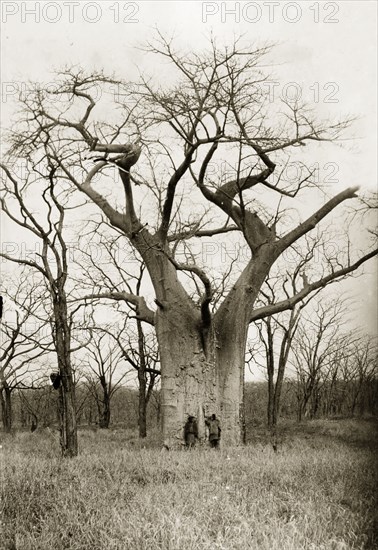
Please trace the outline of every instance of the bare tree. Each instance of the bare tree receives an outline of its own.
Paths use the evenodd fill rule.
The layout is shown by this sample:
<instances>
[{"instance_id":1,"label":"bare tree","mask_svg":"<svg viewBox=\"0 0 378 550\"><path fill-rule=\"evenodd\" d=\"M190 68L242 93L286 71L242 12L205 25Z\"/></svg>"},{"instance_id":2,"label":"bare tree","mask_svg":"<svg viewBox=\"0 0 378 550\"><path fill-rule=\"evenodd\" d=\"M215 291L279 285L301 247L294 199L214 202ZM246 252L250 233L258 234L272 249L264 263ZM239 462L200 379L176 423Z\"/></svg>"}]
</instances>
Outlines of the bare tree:
<instances>
[{"instance_id":1,"label":"bare tree","mask_svg":"<svg viewBox=\"0 0 378 550\"><path fill-rule=\"evenodd\" d=\"M12 409L12 393L16 388L27 387L35 376L35 372L39 367L37 359L49 351L49 339L46 335L46 324L40 320L38 313L43 296L38 289L38 283L34 283L25 269L20 276L17 288L11 289L11 284L3 291L7 304L5 305L4 318L0 325L0 333L2 348L0 355L0 397L3 427L5 432L11 432L13 420Z\"/></svg>"},{"instance_id":2,"label":"bare tree","mask_svg":"<svg viewBox=\"0 0 378 550\"><path fill-rule=\"evenodd\" d=\"M259 339L249 350L251 358L257 360L261 354L263 358L262 364L267 373L268 385L268 426L271 430L273 438L273 445L276 446L276 430L278 421L283 381L297 330L300 325L302 313L308 304L319 295L320 289L308 295L302 302L294 305L290 310L268 317L256 322ZM314 257L318 255L320 250L326 248L327 239L324 233L313 237L306 236L305 248L293 251L291 260L295 265L294 270L289 271L286 266L278 264L274 272L266 281L261 289L259 302L264 306L274 303L297 293L308 284L309 275L306 268L311 269L313 277L314 267L311 267ZM331 259L324 254L325 258L331 263ZM325 233L329 239L329 232Z\"/></svg>"},{"instance_id":3,"label":"bare tree","mask_svg":"<svg viewBox=\"0 0 378 550\"><path fill-rule=\"evenodd\" d=\"M260 67L270 48L252 49L236 41L231 47L221 48L212 39L209 51L202 54L177 52L172 42L160 35L146 50L169 64L177 76L175 84L159 83L142 76L139 84L133 86L100 73L85 74L82 70L64 70L59 73L56 91L45 91L38 86L23 98L24 117L13 131L11 153L17 155L33 154L47 143L48 154L60 174L95 204L111 225L122 234L144 262L152 284L156 307L148 306L145 298L125 291L112 291L113 299L122 299L134 305L139 319L155 326L162 369L162 413L164 442L169 447L181 441L185 416L189 413L197 415L200 436L204 435L206 414L216 412L222 420L223 444L240 443L244 429L243 396L245 353L248 329L251 322L290 308L330 282L355 270L376 254L376 250L340 256L324 267L324 273L284 299L261 307L255 306L261 287L277 259L345 201L356 198L357 187L349 187L328 200L308 217L298 213L296 226L288 205L305 191L309 200L318 199L319 192L312 170L307 167L310 146L337 140L350 121L317 121L308 106L287 101L274 108L269 97L269 90L262 85L267 78ZM214 283L211 272L202 262L190 263L180 261L180 252L200 239L219 238L234 234L248 248L250 255L241 269L235 271L223 299L213 307ZM105 109L107 120L102 120L93 94L98 88L118 90L115 116ZM300 172L295 183L285 178L285 166L295 158L299 161ZM220 158L227 163L227 172L215 168ZM84 159L90 151L96 155L94 166ZM115 167L123 186L109 185L115 179ZM301 145L308 145L304 157Z\"/></svg>"},{"instance_id":4,"label":"bare tree","mask_svg":"<svg viewBox=\"0 0 378 550\"><path fill-rule=\"evenodd\" d=\"M101 245L102 253L100 259L97 253L93 255L93 248L84 246L80 247L83 256L81 281L86 281L84 285L91 289L92 293L85 296L85 301L94 300L94 305L100 299L110 299L114 302L114 293L117 288L121 304L126 303L126 312L123 312L124 320L123 324L119 329L99 327L99 330L106 331L117 343L124 359L137 373L139 399L138 400L138 414L139 436L143 439L147 434L147 407L156 383L160 375L158 349L154 330L145 328L138 317L136 306L123 299L123 294L119 292L122 288L126 289L127 294L140 297L145 271L145 265L132 252L128 254L119 247L120 234L103 230L104 223L95 223L95 228L88 231L92 244L94 239Z\"/></svg>"},{"instance_id":5,"label":"bare tree","mask_svg":"<svg viewBox=\"0 0 378 550\"><path fill-rule=\"evenodd\" d=\"M114 340L110 338L106 331L97 330L93 330L93 336L90 343L86 347L87 354L85 359L82 364L86 371L85 377L87 381L89 390L95 400L98 412L100 428L109 428L111 413L111 400L114 394L124 381L127 374L126 369L121 369L120 364L122 360L122 355L121 351Z\"/></svg>"},{"instance_id":6,"label":"bare tree","mask_svg":"<svg viewBox=\"0 0 378 550\"><path fill-rule=\"evenodd\" d=\"M20 234L36 240L37 248L35 253L26 255L1 252L1 257L20 266L27 266L41 276L42 284L46 285L50 302L46 312L46 318L51 320L52 335L57 358L60 381L61 428L61 447L63 455L69 457L77 455L78 449L75 410L75 395L71 355L71 334L74 311L69 312L67 304L68 251L65 238L66 220L67 187L57 173L58 166L49 152L50 136L41 129L44 144L39 148L38 159L25 149L23 156L24 162L23 169L12 170L4 164L0 165L2 172L2 190L1 203L4 213L20 232ZM40 197L37 208L35 201Z\"/></svg>"},{"instance_id":7,"label":"bare tree","mask_svg":"<svg viewBox=\"0 0 378 550\"><path fill-rule=\"evenodd\" d=\"M378 376L378 356L377 343L376 339L370 336L366 336L361 338L349 338L349 351L348 360L343 366L342 371L344 378L348 378L349 386L348 397L350 414L354 415L357 408L360 415L363 415L366 405L367 397L369 393L369 389L373 388Z\"/></svg>"},{"instance_id":8,"label":"bare tree","mask_svg":"<svg viewBox=\"0 0 378 550\"><path fill-rule=\"evenodd\" d=\"M264 364L266 368L268 383L268 405L267 416L268 426L274 434L278 423L282 386L291 349L293 340L297 329L301 311L307 303L307 301L297 305L289 311L288 315L282 314L278 316L267 317L256 323L260 340L263 346L265 359ZM270 304L275 297L274 288L271 286L271 295L265 294ZM250 355L258 354L256 347L255 348ZM291 283L295 286L295 280Z\"/></svg>"},{"instance_id":9,"label":"bare tree","mask_svg":"<svg viewBox=\"0 0 378 550\"><path fill-rule=\"evenodd\" d=\"M344 336L341 329L345 321L346 307L339 298L328 302L318 302L315 307L315 312L303 314L301 325L297 331L293 348L293 362L297 375L298 420L301 421L305 417L315 418L320 406L321 389L328 377L330 366L334 361L338 351L344 345Z\"/></svg>"},{"instance_id":10,"label":"bare tree","mask_svg":"<svg viewBox=\"0 0 378 550\"><path fill-rule=\"evenodd\" d=\"M98 330L112 338L114 343L117 348L121 358L127 362L137 374L138 388L138 416L139 436L143 439L147 434L147 407L161 373L159 367L159 357L156 340L154 335L151 331L147 334L139 319L134 320L136 327L133 326L133 320L130 316L126 316L122 327L117 330L113 327L99 327ZM121 381L127 373L119 379Z\"/></svg>"},{"instance_id":11,"label":"bare tree","mask_svg":"<svg viewBox=\"0 0 378 550\"><path fill-rule=\"evenodd\" d=\"M138 379L138 391L139 395L138 404L138 417L139 435L142 439L147 436L147 407L158 379L159 379L161 372L159 368L159 356L156 343L154 336L151 332L146 336L140 320L136 318L136 338L132 336L129 331L126 345L122 342L121 337L117 339L119 345L124 359L136 370Z\"/></svg>"}]
</instances>

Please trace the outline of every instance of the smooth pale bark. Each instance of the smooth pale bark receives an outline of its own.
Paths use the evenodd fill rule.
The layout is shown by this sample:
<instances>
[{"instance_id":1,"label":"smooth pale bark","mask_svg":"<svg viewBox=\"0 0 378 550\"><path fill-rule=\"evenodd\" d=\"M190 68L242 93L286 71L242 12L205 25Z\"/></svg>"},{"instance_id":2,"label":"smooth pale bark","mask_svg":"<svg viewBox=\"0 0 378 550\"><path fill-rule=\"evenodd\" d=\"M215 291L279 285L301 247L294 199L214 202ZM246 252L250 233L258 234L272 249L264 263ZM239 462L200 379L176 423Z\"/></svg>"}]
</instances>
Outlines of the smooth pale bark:
<instances>
[{"instance_id":1,"label":"smooth pale bark","mask_svg":"<svg viewBox=\"0 0 378 550\"><path fill-rule=\"evenodd\" d=\"M205 434L204 415L218 411L220 406L217 389L218 385L218 374L216 370L212 350L210 356L206 357L203 348L199 325L200 320L199 316L179 321L180 312L172 312L168 315L158 314L156 327L160 350L161 362L164 366L161 377L161 405L164 445L170 448L183 444L183 430L188 414L198 417L199 437L204 438ZM208 347L213 348L213 337L208 339Z\"/></svg>"},{"instance_id":2,"label":"smooth pale bark","mask_svg":"<svg viewBox=\"0 0 378 550\"><path fill-rule=\"evenodd\" d=\"M222 445L236 445L244 442L244 374L246 341L251 311L258 292L274 260L274 254L271 247L265 246L255 257L246 268L213 318L209 326L205 326L200 311L188 297L177 278L176 270L168 271L163 279L165 286L165 301L161 303L157 311L155 324L162 366L161 389L164 445L170 448L183 443L183 428L188 414L196 416L198 425L200 440L206 436L205 416L215 413L221 419L222 429Z\"/></svg>"}]
</instances>

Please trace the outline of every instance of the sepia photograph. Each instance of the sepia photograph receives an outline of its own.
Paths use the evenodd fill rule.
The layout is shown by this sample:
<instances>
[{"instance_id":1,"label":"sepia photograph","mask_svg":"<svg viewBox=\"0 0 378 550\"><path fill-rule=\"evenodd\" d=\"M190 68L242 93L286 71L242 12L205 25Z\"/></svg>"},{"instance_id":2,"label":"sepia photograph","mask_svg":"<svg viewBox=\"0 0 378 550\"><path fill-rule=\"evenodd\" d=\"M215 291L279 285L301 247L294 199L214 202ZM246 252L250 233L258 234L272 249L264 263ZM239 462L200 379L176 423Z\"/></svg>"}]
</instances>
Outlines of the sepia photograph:
<instances>
[{"instance_id":1,"label":"sepia photograph","mask_svg":"<svg viewBox=\"0 0 378 550\"><path fill-rule=\"evenodd\" d=\"M378 262L377 113L377 4L374 0L299 1L105 0L1 0L0 90L0 550L378 550Z\"/></svg>"}]
</instances>

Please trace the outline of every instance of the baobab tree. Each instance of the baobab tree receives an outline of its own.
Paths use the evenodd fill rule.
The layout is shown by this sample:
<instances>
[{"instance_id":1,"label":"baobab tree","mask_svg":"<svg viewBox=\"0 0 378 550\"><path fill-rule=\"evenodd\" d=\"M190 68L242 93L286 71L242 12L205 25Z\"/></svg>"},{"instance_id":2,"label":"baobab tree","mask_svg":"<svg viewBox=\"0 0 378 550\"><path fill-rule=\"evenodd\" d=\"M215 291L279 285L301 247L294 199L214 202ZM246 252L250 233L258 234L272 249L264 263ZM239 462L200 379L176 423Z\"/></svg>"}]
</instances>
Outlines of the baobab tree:
<instances>
[{"instance_id":1,"label":"baobab tree","mask_svg":"<svg viewBox=\"0 0 378 550\"><path fill-rule=\"evenodd\" d=\"M122 299L134 305L139 319L155 327L160 352L163 433L165 446L171 447L181 441L183 424L188 413L197 416L200 438L204 435L206 414L215 413L221 418L223 445L236 444L242 440L244 427L243 396L245 353L249 325L256 320L291 307L330 282L355 270L376 254L376 250L339 256L335 262L325 265L323 274L278 302L255 308L256 300L271 268L280 256L319 224L341 204L356 197L358 187L349 187L327 200L309 215L300 212L294 216L288 205L304 196L309 201L319 202L319 187L310 168L312 147L336 141L351 121L317 121L309 107L298 102L282 101L276 106L272 104L262 64L270 49L245 47L239 41L222 49L212 40L208 51L179 53L171 41L158 34L154 43L147 46L146 51L170 66L171 72L163 83L142 76L137 84L111 78L101 73L87 74L81 69L65 69L57 74L57 87L46 91L38 85L21 99L24 116L13 132L11 155L31 154L45 146L60 175L96 205L109 224L118 230L143 261L150 277L155 304L122 288L113 292L114 299ZM250 253L243 265L232 272L222 300L214 301L217 276L196 254L194 246L198 239L213 239L215 244L228 236L243 243ZM288 181L284 167L295 160L300 168L295 181ZM116 92L114 111L109 104L109 92ZM99 100L98 87L104 91ZM106 104L100 109L101 98Z\"/></svg>"}]
</instances>

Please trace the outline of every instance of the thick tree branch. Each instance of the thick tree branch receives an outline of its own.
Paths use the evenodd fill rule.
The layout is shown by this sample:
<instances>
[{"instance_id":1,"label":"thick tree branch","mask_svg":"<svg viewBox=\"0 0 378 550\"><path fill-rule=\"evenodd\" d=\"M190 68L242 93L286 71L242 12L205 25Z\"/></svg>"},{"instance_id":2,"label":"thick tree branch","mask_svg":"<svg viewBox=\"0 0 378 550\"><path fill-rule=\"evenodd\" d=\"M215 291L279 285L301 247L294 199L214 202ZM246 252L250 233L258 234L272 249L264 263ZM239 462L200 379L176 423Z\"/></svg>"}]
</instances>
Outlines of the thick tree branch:
<instances>
[{"instance_id":1,"label":"thick tree branch","mask_svg":"<svg viewBox=\"0 0 378 550\"><path fill-rule=\"evenodd\" d=\"M154 325L155 323L154 315L154 311L149 308L146 303L144 298L130 293L119 291L121 292L106 292L86 295L82 297L75 299L75 301L82 300L108 299L116 301L123 301L136 307L136 317L141 320L149 324Z\"/></svg>"},{"instance_id":2,"label":"thick tree branch","mask_svg":"<svg viewBox=\"0 0 378 550\"><path fill-rule=\"evenodd\" d=\"M206 237L210 237L230 232L234 231L238 231L240 229L235 225L227 225L218 228L210 229L206 229L190 230L175 233L168 236L168 241L172 242L189 239L194 237L199 238Z\"/></svg>"},{"instance_id":3,"label":"thick tree branch","mask_svg":"<svg viewBox=\"0 0 378 550\"><path fill-rule=\"evenodd\" d=\"M105 157L101 161L105 163L110 163L114 164L119 168L119 172L124 186L126 199L126 216L133 232L140 230L141 224L136 214L130 177L130 169L139 159L141 152L141 148L139 145L130 143L122 144L102 144L96 143L92 148L92 150L100 152L105 152ZM107 160L108 153L118 153L117 156Z\"/></svg>"},{"instance_id":4,"label":"thick tree branch","mask_svg":"<svg viewBox=\"0 0 378 550\"><path fill-rule=\"evenodd\" d=\"M319 280L313 283L308 283L302 290L286 300L281 301L277 303L255 309L250 317L250 322L267 317L288 309L292 309L297 303L301 301L312 292L319 289L340 278L354 271L364 263L378 254L378 249L365 255L353 264L338 270Z\"/></svg>"},{"instance_id":5,"label":"thick tree branch","mask_svg":"<svg viewBox=\"0 0 378 550\"><path fill-rule=\"evenodd\" d=\"M168 183L165 201L163 207L161 224L157 234L157 235L163 243L166 240L170 222L174 198L177 184L188 169L191 163L195 149L195 147L191 146L188 151L183 162L179 166L170 179Z\"/></svg>"},{"instance_id":6,"label":"thick tree branch","mask_svg":"<svg viewBox=\"0 0 378 550\"><path fill-rule=\"evenodd\" d=\"M94 176L106 165L105 161L100 162L89 171L86 178L81 184L57 156L56 155L55 159L66 175L73 184L93 201L102 211L107 217L112 225L124 232L128 233L130 228L127 223L127 216L122 214L112 207L106 199L91 186L91 182Z\"/></svg>"},{"instance_id":7,"label":"thick tree branch","mask_svg":"<svg viewBox=\"0 0 378 550\"><path fill-rule=\"evenodd\" d=\"M337 206L344 201L348 199L357 197L356 192L360 187L352 187L343 191L331 199L321 208L293 230L282 237L275 245L277 250L280 254L301 237L311 230L315 228L319 222L331 212Z\"/></svg>"}]
</instances>

